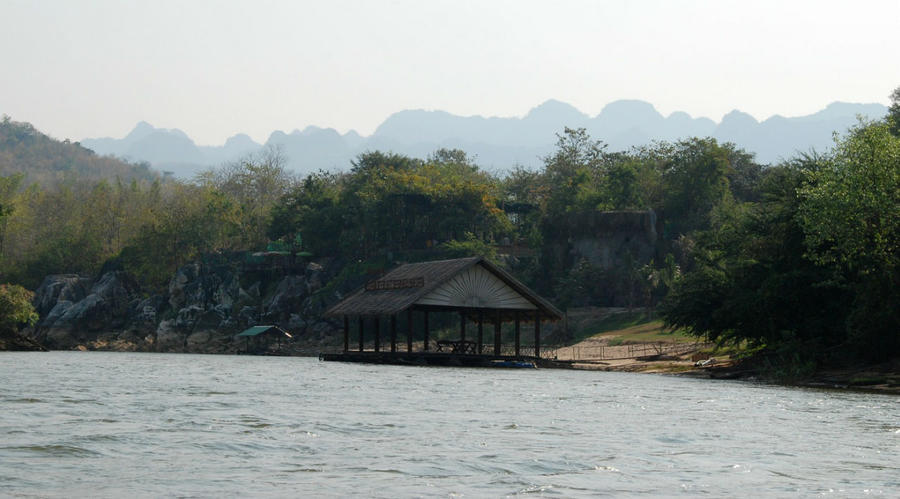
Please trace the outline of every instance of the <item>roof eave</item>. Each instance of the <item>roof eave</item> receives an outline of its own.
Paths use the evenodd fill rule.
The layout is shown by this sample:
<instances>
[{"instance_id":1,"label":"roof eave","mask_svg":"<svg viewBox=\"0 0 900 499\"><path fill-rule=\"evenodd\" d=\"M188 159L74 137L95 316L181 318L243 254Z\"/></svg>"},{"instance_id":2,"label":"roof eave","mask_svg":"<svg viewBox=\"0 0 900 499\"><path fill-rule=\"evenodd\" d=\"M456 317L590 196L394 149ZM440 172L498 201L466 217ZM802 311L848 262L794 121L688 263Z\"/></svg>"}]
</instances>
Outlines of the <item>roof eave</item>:
<instances>
[{"instance_id":1,"label":"roof eave","mask_svg":"<svg viewBox=\"0 0 900 499\"><path fill-rule=\"evenodd\" d=\"M481 256L468 258L466 263L455 270L451 276L463 272L480 263L484 265L487 270L495 275L534 305L543 315L552 320L559 320L563 318L563 313L549 302L535 293L508 272ZM344 299L327 310L324 315L328 317L351 315L371 316L378 315L391 315L399 313L415 305L417 301L441 285L446 281L435 280L400 302L393 305L352 311L344 310L347 303L352 303L353 299L366 292L365 285L360 286ZM400 265L384 275L387 276L404 266ZM447 260L440 260L435 262L449 261Z\"/></svg>"}]
</instances>

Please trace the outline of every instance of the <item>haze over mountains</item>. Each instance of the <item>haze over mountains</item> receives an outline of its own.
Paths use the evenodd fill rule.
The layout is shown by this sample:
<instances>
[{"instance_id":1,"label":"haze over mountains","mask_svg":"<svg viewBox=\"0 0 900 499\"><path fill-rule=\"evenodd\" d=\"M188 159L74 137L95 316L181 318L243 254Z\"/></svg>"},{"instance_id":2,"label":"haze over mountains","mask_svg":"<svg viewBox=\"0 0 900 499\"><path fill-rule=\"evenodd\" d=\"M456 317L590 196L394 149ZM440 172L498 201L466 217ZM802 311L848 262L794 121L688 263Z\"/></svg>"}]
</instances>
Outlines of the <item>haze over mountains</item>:
<instances>
[{"instance_id":1,"label":"haze over mountains","mask_svg":"<svg viewBox=\"0 0 900 499\"><path fill-rule=\"evenodd\" d=\"M234 160L267 145L280 146L288 159L288 167L302 175L320 169L346 169L359 153L369 150L390 151L423 158L440 148L459 148L476 157L477 163L488 170L505 170L517 165L536 168L554 148L556 136L565 127L587 129L592 137L606 142L612 152L661 140L671 141L694 136L711 136L722 142L732 142L754 154L760 163L772 163L812 149L824 151L831 147L833 132L842 133L855 123L858 115L871 119L882 118L888 111L882 104L856 104L836 102L811 115L787 118L777 115L760 122L748 114L735 110L725 115L719 124L708 118L694 118L682 111L663 116L649 103L637 100L621 100L610 103L597 115L592 117L563 102L550 100L530 110L526 116L508 118L454 115L443 111L405 110L391 115L368 138L352 131L342 135L330 128L309 127L289 133L275 130L264 144L258 144L245 134L237 134L220 146L198 146L181 130L156 128L142 121L124 138L83 139L80 143L100 154L117 156L135 161L147 161L157 169L188 177L205 168Z\"/></svg>"}]
</instances>

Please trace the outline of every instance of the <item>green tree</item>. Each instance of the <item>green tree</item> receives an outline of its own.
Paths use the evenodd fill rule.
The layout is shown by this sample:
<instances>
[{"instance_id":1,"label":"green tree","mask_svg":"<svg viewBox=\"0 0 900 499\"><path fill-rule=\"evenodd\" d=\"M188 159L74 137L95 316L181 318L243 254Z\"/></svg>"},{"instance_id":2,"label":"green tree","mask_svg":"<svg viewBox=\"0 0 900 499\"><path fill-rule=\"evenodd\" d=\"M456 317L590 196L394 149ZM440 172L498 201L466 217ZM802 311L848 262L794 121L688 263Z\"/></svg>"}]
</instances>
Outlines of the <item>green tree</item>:
<instances>
[{"instance_id":1,"label":"green tree","mask_svg":"<svg viewBox=\"0 0 900 499\"><path fill-rule=\"evenodd\" d=\"M900 138L891 135L886 122L861 123L838 141L830 155L804 155L789 163L762 171L758 188L760 201L719 210L717 222L707 230L695 232L696 245L691 254L692 270L679 277L660 308L666 322L717 342L748 341L794 373L819 363L886 359L900 349L900 275L898 271L900 222Z\"/></svg>"},{"instance_id":2,"label":"green tree","mask_svg":"<svg viewBox=\"0 0 900 499\"><path fill-rule=\"evenodd\" d=\"M703 230L710 227L716 209L732 202L732 196L729 187L729 176L732 172L731 157L734 148L732 144L719 145L715 139L709 138L703 139L693 138L675 144L674 149L664 165L663 177L665 193L663 204L663 216L672 237L696 230Z\"/></svg>"},{"instance_id":3,"label":"green tree","mask_svg":"<svg viewBox=\"0 0 900 499\"><path fill-rule=\"evenodd\" d=\"M341 235L344 230L344 211L340 204L343 175L321 171L309 175L302 180L273 207L272 220L268 232L269 239L295 241L299 234L302 238L304 248L318 255L333 254L334 250L339 247Z\"/></svg>"},{"instance_id":4,"label":"green tree","mask_svg":"<svg viewBox=\"0 0 900 499\"><path fill-rule=\"evenodd\" d=\"M643 165L635 159L623 154L619 159L610 165L607 175L607 196L611 207L616 210L639 209L645 209L649 207L648 202L644 194L641 190L640 180Z\"/></svg>"},{"instance_id":5,"label":"green tree","mask_svg":"<svg viewBox=\"0 0 900 499\"><path fill-rule=\"evenodd\" d=\"M900 87L896 87L890 96L891 102L887 118L891 133L895 136L900 136Z\"/></svg>"},{"instance_id":6,"label":"green tree","mask_svg":"<svg viewBox=\"0 0 900 499\"><path fill-rule=\"evenodd\" d=\"M8 219L14 213L17 202L17 194L25 175L20 173L4 177L0 177L0 261L3 261L5 244L7 237Z\"/></svg>"},{"instance_id":7,"label":"green tree","mask_svg":"<svg viewBox=\"0 0 900 499\"><path fill-rule=\"evenodd\" d=\"M286 158L278 147L267 147L263 151L248 156L217 169L212 169L199 173L195 180L200 186L218 191L234 203L239 210L242 240L243 245L247 247L260 247L266 244L266 232L270 222L272 209L282 196L289 192L295 183L295 179L285 168Z\"/></svg>"},{"instance_id":8,"label":"green tree","mask_svg":"<svg viewBox=\"0 0 900 499\"><path fill-rule=\"evenodd\" d=\"M660 306L661 313L669 325L686 329L696 335L719 343L748 341L753 345L775 352L788 348L791 355L817 358L844 341L842 304L846 299L846 289L830 280L830 272L805 257L804 233L796 218L801 201L796 192L803 182L803 171L818 161L816 157L802 157L792 163L771 168L761 178L761 201L745 210L732 211L717 227L698 233L696 246L691 255L693 269L674 279L671 291ZM799 358L790 357L782 360L792 363Z\"/></svg>"},{"instance_id":9,"label":"green tree","mask_svg":"<svg viewBox=\"0 0 900 499\"><path fill-rule=\"evenodd\" d=\"M606 171L608 165L606 151L607 146L603 142L592 139L584 128L576 129L565 128L563 133L557 135L556 149L554 153L544 158L544 176L546 194L543 209L548 227L560 227L559 223L567 213L598 209L607 209L611 207L605 195Z\"/></svg>"},{"instance_id":10,"label":"green tree","mask_svg":"<svg viewBox=\"0 0 900 499\"><path fill-rule=\"evenodd\" d=\"M464 240L451 240L441 244L439 248L446 258L460 258L476 256L481 256L497 264L497 254L493 247L478 238L473 234L467 233Z\"/></svg>"},{"instance_id":11,"label":"green tree","mask_svg":"<svg viewBox=\"0 0 900 499\"><path fill-rule=\"evenodd\" d=\"M543 189L542 175L540 171L532 170L517 166L512 169L500 182L500 192L501 206L508 218L513 229L514 244L525 244L533 248L539 248L542 243L542 235L540 229L541 213L540 208Z\"/></svg>"},{"instance_id":12,"label":"green tree","mask_svg":"<svg viewBox=\"0 0 900 499\"><path fill-rule=\"evenodd\" d=\"M851 341L869 353L897 351L900 341L900 283L900 137L891 134L888 121L861 123L837 143L832 157L806 172L806 182L800 193L803 199L798 216L805 235L807 253L814 262L832 269L835 281L844 282L853 290L853 300L847 326Z\"/></svg>"},{"instance_id":13,"label":"green tree","mask_svg":"<svg viewBox=\"0 0 900 499\"><path fill-rule=\"evenodd\" d=\"M31 301L33 297L33 293L18 285L10 284L2 284L0 287L0 332L7 333L16 333L21 325L34 325L39 318L32 305Z\"/></svg>"},{"instance_id":14,"label":"green tree","mask_svg":"<svg viewBox=\"0 0 900 499\"><path fill-rule=\"evenodd\" d=\"M806 232L808 248L812 257L821 264L842 264L850 270L863 275L881 272L893 272L900 261L900 157L900 138L890 135L887 124L883 123L863 123L851 130L848 136L837 143L833 157L807 172L807 182L801 191L804 201L800 211L801 222Z\"/></svg>"}]
</instances>

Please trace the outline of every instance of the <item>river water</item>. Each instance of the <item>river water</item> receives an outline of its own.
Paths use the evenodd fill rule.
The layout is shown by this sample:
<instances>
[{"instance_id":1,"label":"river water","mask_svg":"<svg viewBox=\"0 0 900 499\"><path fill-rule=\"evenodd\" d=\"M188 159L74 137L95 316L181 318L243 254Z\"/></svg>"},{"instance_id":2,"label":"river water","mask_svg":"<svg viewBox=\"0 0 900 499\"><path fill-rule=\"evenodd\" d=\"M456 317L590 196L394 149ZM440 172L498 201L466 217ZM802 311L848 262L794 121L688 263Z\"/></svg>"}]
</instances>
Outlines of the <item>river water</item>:
<instances>
[{"instance_id":1,"label":"river water","mask_svg":"<svg viewBox=\"0 0 900 499\"><path fill-rule=\"evenodd\" d=\"M556 370L514 370L381 366L321 362L311 358L112 353L0 353L0 496L101 497L357 496L378 497L437 496L499 497L529 493L565 497L628 496L900 496L900 397L886 395L791 388L744 382L715 381L656 375Z\"/></svg>"}]
</instances>

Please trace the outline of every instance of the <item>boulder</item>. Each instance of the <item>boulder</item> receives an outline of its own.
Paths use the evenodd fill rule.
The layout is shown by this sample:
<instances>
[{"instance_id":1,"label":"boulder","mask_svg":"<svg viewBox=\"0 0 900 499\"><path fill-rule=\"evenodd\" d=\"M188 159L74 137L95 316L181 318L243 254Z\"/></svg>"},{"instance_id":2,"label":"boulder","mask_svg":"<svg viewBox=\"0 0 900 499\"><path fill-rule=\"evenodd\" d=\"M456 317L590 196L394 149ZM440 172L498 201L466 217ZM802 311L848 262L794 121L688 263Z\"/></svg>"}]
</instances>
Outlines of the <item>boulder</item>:
<instances>
[{"instance_id":1,"label":"boulder","mask_svg":"<svg viewBox=\"0 0 900 499\"><path fill-rule=\"evenodd\" d=\"M290 275L283 278L278 285L274 294L271 300L265 307L264 319L268 322L277 323L282 322L286 322L292 313L296 313L309 293L309 289L308 282L305 276Z\"/></svg>"},{"instance_id":2,"label":"boulder","mask_svg":"<svg viewBox=\"0 0 900 499\"><path fill-rule=\"evenodd\" d=\"M174 309L181 309L192 305L196 305L206 308L219 305L229 308L243 297L237 273L232 268L224 266L211 267L193 263L184 266L178 269L169 284L169 305Z\"/></svg>"},{"instance_id":3,"label":"boulder","mask_svg":"<svg viewBox=\"0 0 900 499\"><path fill-rule=\"evenodd\" d=\"M124 326L128 319L129 305L136 293L137 287L133 280L124 273L116 271L104 274L91 288L90 293L83 299L72 305L53 326L58 327L67 327L92 331L116 329Z\"/></svg>"},{"instance_id":4,"label":"boulder","mask_svg":"<svg viewBox=\"0 0 900 499\"><path fill-rule=\"evenodd\" d=\"M241 325L248 326L258 325L260 321L259 318L258 308L253 306L245 306L238 312L238 320Z\"/></svg>"},{"instance_id":5,"label":"boulder","mask_svg":"<svg viewBox=\"0 0 900 499\"><path fill-rule=\"evenodd\" d=\"M52 327L50 328L41 328L34 333L37 340L43 343L52 349L60 349L65 350L70 349L83 342L83 335L69 328L60 328Z\"/></svg>"},{"instance_id":6,"label":"boulder","mask_svg":"<svg viewBox=\"0 0 900 499\"><path fill-rule=\"evenodd\" d=\"M88 294L90 287L90 279L73 274L58 274L47 276L35 292L35 296L33 302L36 312L43 317L53 309L59 301L78 302Z\"/></svg>"},{"instance_id":7,"label":"boulder","mask_svg":"<svg viewBox=\"0 0 900 499\"><path fill-rule=\"evenodd\" d=\"M180 267L170 281L168 286L169 304L172 308L177 310L182 308L189 302L196 302L198 298L196 295L198 288L195 284L200 274L200 266L197 262Z\"/></svg>"},{"instance_id":8,"label":"boulder","mask_svg":"<svg viewBox=\"0 0 900 499\"><path fill-rule=\"evenodd\" d=\"M179 310L173 324L174 327L182 331L189 331L193 329L198 320L205 311L204 308L198 305L190 305Z\"/></svg>"},{"instance_id":9,"label":"boulder","mask_svg":"<svg viewBox=\"0 0 900 499\"><path fill-rule=\"evenodd\" d=\"M194 329L213 329L220 328L225 321L230 312L230 308L220 304L206 310L198 317L194 325Z\"/></svg>"},{"instance_id":10,"label":"boulder","mask_svg":"<svg viewBox=\"0 0 900 499\"><path fill-rule=\"evenodd\" d=\"M59 300L50 311L43 316L38 325L42 327L52 327L73 307L73 302L68 300Z\"/></svg>"},{"instance_id":11,"label":"boulder","mask_svg":"<svg viewBox=\"0 0 900 499\"><path fill-rule=\"evenodd\" d=\"M154 342L156 350L161 352L172 351L183 351L186 336L175 327L175 320L165 320L160 322L157 328Z\"/></svg>"},{"instance_id":12,"label":"boulder","mask_svg":"<svg viewBox=\"0 0 900 499\"><path fill-rule=\"evenodd\" d=\"M120 333L117 338L118 341L132 343L139 346L144 346L146 336L142 331L134 329L129 329Z\"/></svg>"},{"instance_id":13,"label":"boulder","mask_svg":"<svg viewBox=\"0 0 900 499\"><path fill-rule=\"evenodd\" d=\"M287 324L287 328L290 333L298 335L304 333L307 323L299 314L291 314Z\"/></svg>"},{"instance_id":14,"label":"boulder","mask_svg":"<svg viewBox=\"0 0 900 499\"><path fill-rule=\"evenodd\" d=\"M210 342L211 336L210 331L204 330L190 334L186 339L186 345L189 350L194 351L201 349L205 345Z\"/></svg>"},{"instance_id":15,"label":"boulder","mask_svg":"<svg viewBox=\"0 0 900 499\"><path fill-rule=\"evenodd\" d=\"M314 293L323 287L323 283L325 279L324 268L322 265L311 261L306 268L305 276L308 284L307 290L309 294Z\"/></svg>"},{"instance_id":16,"label":"boulder","mask_svg":"<svg viewBox=\"0 0 900 499\"><path fill-rule=\"evenodd\" d=\"M82 293L87 287L85 279L68 276L51 276L45 279L41 294L37 299L40 307L44 311L33 335L39 341L43 341L51 348L69 348L90 338L88 333L116 330L122 327L128 322L137 289L136 284L124 273L115 271L106 273L83 294ZM48 308L53 298L53 307Z\"/></svg>"},{"instance_id":17,"label":"boulder","mask_svg":"<svg viewBox=\"0 0 900 499\"><path fill-rule=\"evenodd\" d=\"M156 325L158 317L163 307L168 302L159 295L154 296L140 300L133 306L130 314L132 323L144 325L149 324Z\"/></svg>"}]
</instances>

